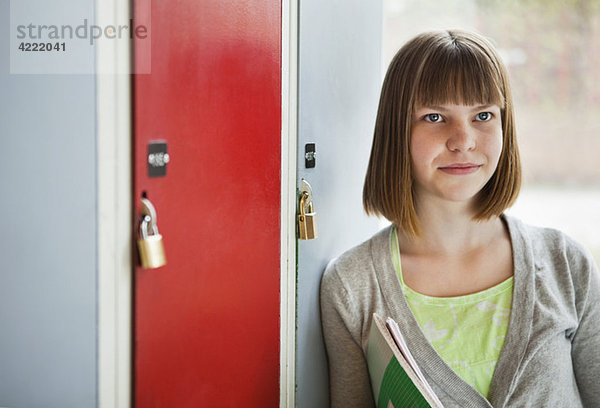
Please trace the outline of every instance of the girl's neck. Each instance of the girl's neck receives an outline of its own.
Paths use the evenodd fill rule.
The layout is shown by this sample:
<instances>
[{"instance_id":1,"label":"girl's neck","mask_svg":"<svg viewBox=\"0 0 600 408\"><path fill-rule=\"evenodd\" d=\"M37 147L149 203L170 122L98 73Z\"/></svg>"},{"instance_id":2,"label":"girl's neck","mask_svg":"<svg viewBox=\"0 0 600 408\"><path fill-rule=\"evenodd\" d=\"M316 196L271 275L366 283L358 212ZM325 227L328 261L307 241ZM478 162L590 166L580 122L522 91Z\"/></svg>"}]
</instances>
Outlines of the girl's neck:
<instances>
[{"instance_id":1,"label":"girl's neck","mask_svg":"<svg viewBox=\"0 0 600 408\"><path fill-rule=\"evenodd\" d=\"M478 221L473 219L474 211L471 207L462 203L447 203L443 206L427 205L418 205L417 212L421 228L421 234L417 237L410 237L399 231L400 248L404 254L443 256L453 256L467 254L472 251L491 244L497 239L507 233L500 218L495 216L487 220Z\"/></svg>"}]
</instances>

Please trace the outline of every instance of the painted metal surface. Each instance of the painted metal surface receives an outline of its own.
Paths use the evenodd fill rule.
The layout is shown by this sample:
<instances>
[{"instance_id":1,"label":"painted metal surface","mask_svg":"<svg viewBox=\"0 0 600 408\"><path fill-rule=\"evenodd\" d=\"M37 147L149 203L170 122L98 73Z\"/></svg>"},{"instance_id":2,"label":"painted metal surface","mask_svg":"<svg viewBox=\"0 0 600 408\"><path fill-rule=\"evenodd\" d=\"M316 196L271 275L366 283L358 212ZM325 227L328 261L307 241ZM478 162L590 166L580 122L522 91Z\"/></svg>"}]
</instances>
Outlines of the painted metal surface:
<instances>
[{"instance_id":1,"label":"painted metal surface","mask_svg":"<svg viewBox=\"0 0 600 408\"><path fill-rule=\"evenodd\" d=\"M64 23L81 22L84 16L89 16L88 25L98 24L93 18L94 0L70 1L69 7L59 8L56 3L42 0L19 2L0 0L0 14L4 22L0 26L0 53L2 60L0 71L0 139L3 153L0 163L0 333L0 407L93 408L97 406L98 361L97 356L98 247L97 177L96 90L94 77L87 75L11 75L11 33L15 25ZM80 66L90 66L95 48L89 47L70 49L69 60ZM30 9L26 21L11 18L11 5ZM41 64L37 68L41 70L51 67Z\"/></svg>"},{"instance_id":2,"label":"painted metal surface","mask_svg":"<svg viewBox=\"0 0 600 408\"><path fill-rule=\"evenodd\" d=\"M319 237L314 240L298 242L297 375L296 407L324 408L329 406L327 361L322 339L319 302L320 278L329 260L362 241L378 229L377 219L366 217L362 209L362 187L371 144L381 80L381 35L382 3L358 0L336 1L302 0L299 6L299 51L298 186L302 177L311 183ZM308 143L316 143L317 158L315 168L306 168L304 146Z\"/></svg>"},{"instance_id":3,"label":"painted metal surface","mask_svg":"<svg viewBox=\"0 0 600 408\"><path fill-rule=\"evenodd\" d=\"M159 269L135 271L135 386L135 407L277 406L279 402L279 352L281 105L281 6L279 0L243 1L205 1L183 0L178 2L155 1L151 3L152 66L150 75L136 75L134 82L134 122L135 144L134 194L135 210L138 215L143 192L156 206L160 231L164 238L167 265ZM166 177L147 178L147 142L160 139L167 140L170 160ZM136 0L135 14L145 16L142 1Z\"/></svg>"}]
</instances>

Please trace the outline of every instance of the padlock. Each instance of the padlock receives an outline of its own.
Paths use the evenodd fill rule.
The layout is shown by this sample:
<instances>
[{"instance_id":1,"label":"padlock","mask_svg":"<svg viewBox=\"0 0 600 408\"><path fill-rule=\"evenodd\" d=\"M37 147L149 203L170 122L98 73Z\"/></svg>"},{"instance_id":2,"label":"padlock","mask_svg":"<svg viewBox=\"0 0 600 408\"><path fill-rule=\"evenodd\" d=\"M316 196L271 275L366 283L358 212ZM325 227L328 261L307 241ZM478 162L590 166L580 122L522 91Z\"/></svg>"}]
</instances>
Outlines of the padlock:
<instances>
[{"instance_id":1,"label":"padlock","mask_svg":"<svg viewBox=\"0 0 600 408\"><path fill-rule=\"evenodd\" d=\"M156 224L152 223L152 219L149 215L145 215L140 224L140 239L138 239L139 258L143 269L148 269L157 268L166 265L166 258L162 238L158 231ZM148 235L150 226L152 226L152 234Z\"/></svg>"},{"instance_id":2,"label":"padlock","mask_svg":"<svg viewBox=\"0 0 600 408\"><path fill-rule=\"evenodd\" d=\"M317 238L318 234L317 231L316 214L313 208L312 199L308 204L308 214L306 211L306 199L309 198L309 194L307 192L303 192L300 201L300 213L298 217L299 238L302 240L308 240Z\"/></svg>"}]
</instances>

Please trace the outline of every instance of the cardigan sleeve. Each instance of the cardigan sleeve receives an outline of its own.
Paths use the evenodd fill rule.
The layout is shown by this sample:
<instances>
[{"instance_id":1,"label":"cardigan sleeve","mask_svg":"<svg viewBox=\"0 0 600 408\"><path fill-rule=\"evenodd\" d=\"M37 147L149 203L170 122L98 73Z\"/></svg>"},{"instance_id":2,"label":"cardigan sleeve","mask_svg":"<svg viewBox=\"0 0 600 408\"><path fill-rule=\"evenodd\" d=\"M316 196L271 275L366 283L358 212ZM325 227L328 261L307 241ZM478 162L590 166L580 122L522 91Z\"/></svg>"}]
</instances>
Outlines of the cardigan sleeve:
<instances>
[{"instance_id":1,"label":"cardigan sleeve","mask_svg":"<svg viewBox=\"0 0 600 408\"><path fill-rule=\"evenodd\" d=\"M366 360L360 342L359 317L350 297L332 262L327 268L321 280L321 308L322 324L329 365L330 395L331 407L358 408L370 408L375 406L372 395Z\"/></svg>"},{"instance_id":2,"label":"cardigan sleeve","mask_svg":"<svg viewBox=\"0 0 600 408\"><path fill-rule=\"evenodd\" d=\"M575 377L584 407L597 407L600 400L600 276L597 266L589 254L580 252L574 265L577 269L576 293L577 297L576 305L579 322L577 329L573 336L572 343L572 358Z\"/></svg>"}]
</instances>

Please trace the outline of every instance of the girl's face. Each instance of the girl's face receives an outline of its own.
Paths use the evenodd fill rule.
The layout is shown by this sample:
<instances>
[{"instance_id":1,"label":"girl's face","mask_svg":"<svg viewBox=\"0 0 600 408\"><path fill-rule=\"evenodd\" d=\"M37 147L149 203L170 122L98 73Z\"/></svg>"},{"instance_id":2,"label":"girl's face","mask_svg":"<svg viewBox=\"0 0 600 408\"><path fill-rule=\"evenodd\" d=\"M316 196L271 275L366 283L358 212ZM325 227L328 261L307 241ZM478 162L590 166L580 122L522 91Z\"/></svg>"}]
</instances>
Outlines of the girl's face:
<instances>
[{"instance_id":1,"label":"girl's face","mask_svg":"<svg viewBox=\"0 0 600 408\"><path fill-rule=\"evenodd\" d=\"M463 105L446 104L439 106L431 106L419 107L414 114L410 145L414 183L414 190L418 200L434 198L456 202L460 201L472 203L476 195L490 179L496 169L502 148L502 135L501 112L499 105Z\"/></svg>"}]
</instances>

